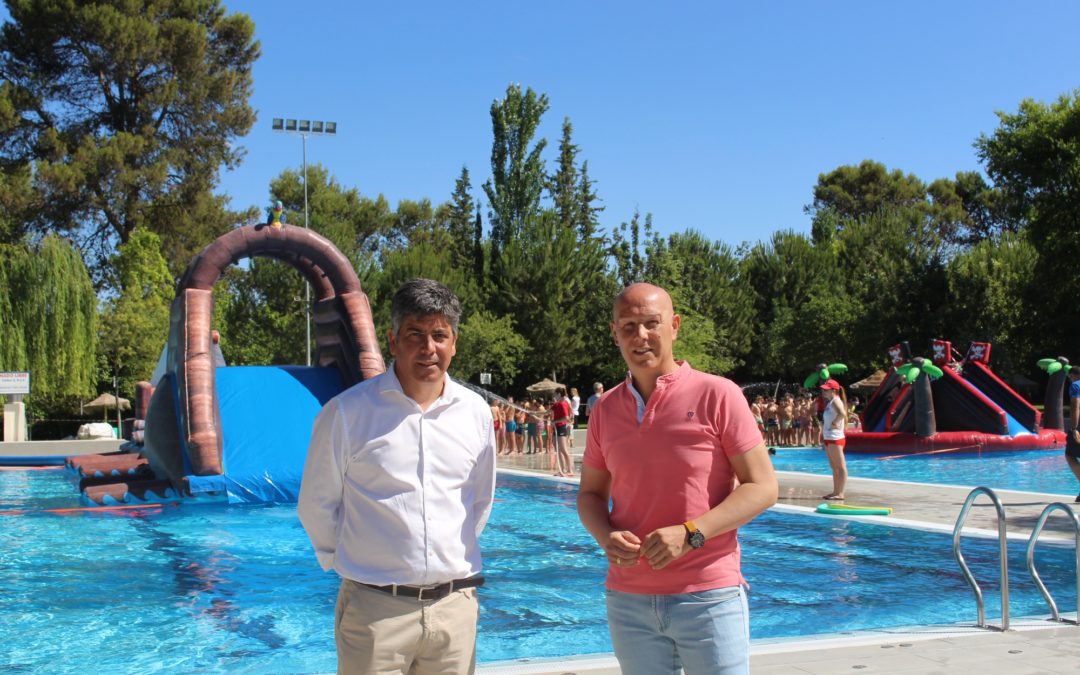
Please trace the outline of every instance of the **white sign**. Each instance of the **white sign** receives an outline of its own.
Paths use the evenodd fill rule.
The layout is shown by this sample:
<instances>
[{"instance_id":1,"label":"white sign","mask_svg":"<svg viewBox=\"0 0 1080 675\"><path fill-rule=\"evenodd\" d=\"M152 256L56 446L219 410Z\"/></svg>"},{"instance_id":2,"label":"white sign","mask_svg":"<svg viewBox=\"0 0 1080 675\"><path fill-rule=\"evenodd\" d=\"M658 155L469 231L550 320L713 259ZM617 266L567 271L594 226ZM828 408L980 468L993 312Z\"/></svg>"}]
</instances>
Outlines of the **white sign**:
<instances>
[{"instance_id":1,"label":"white sign","mask_svg":"<svg viewBox=\"0 0 1080 675\"><path fill-rule=\"evenodd\" d=\"M30 394L30 372L0 372L0 394Z\"/></svg>"},{"instance_id":2,"label":"white sign","mask_svg":"<svg viewBox=\"0 0 1080 675\"><path fill-rule=\"evenodd\" d=\"M480 383L483 385L490 385L491 383L492 377L491 373L484 372L480 374Z\"/></svg>"}]
</instances>

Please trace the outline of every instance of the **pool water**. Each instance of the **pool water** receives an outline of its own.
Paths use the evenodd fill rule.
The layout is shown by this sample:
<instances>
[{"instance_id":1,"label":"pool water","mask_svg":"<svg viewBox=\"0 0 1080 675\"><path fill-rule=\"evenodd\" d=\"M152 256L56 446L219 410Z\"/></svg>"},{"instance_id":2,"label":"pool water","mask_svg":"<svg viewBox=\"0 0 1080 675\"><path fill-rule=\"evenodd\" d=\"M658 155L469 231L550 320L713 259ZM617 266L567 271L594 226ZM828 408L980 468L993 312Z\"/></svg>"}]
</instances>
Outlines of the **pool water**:
<instances>
[{"instance_id":1,"label":"pool water","mask_svg":"<svg viewBox=\"0 0 1080 675\"><path fill-rule=\"evenodd\" d=\"M1071 472L1060 450L1024 450L1020 451L993 451L978 453L952 453L940 455L905 456L856 453L846 453L845 458L850 477L968 486L977 486L1075 496L1080 489L1080 484ZM831 475L824 451L820 448L804 449L790 449L778 448L772 458L774 467L777 471L792 471Z\"/></svg>"},{"instance_id":2,"label":"pool water","mask_svg":"<svg viewBox=\"0 0 1080 675\"><path fill-rule=\"evenodd\" d=\"M0 668L14 672L161 671L327 672L336 669L332 625L337 578L319 569L292 506L169 505L161 508L45 513L40 509L77 506L63 471L0 471L0 617ZM751 585L751 638L787 637L925 623L975 622L975 600L951 557L951 539L948 535L841 520L769 512L742 530L745 575ZM601 590L606 563L578 522L574 508L576 487L533 478L500 476L493 517L482 539L488 585L483 588L478 657L481 662L610 651ZM1036 555L1039 570L1064 612L1076 606L1071 549L1044 545ZM997 617L996 543L965 538L964 554L984 589L988 617ZM1046 609L1024 570L1022 546L1013 545L1010 556L1012 615L1046 614Z\"/></svg>"}]
</instances>

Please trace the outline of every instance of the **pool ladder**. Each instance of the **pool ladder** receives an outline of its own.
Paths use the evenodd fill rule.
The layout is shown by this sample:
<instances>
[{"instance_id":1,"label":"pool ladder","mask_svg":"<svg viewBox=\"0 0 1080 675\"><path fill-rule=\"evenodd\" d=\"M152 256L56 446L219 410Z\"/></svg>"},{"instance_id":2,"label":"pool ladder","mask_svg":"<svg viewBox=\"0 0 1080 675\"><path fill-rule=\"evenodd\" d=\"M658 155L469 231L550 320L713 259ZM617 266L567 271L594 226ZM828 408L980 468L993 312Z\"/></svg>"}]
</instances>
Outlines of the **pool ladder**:
<instances>
[{"instance_id":1,"label":"pool ladder","mask_svg":"<svg viewBox=\"0 0 1080 675\"><path fill-rule=\"evenodd\" d=\"M1008 573L1006 518L1004 508L996 493L991 488L979 486L970 492L958 516L953 535L953 553L965 578L975 594L977 609L977 626L993 630L1007 631L1009 627ZM1076 624L1080 623L1080 519L1068 504L1054 502L1045 507L1032 531L1027 547L1026 561L1028 571L1051 611L1051 621ZM996 509L1000 558L999 568L1001 609L1001 626L987 626L982 591L965 561L960 548L961 532L971 506L980 493L987 495ZM1064 511L1072 522L1075 530L1076 546L1077 620L1062 619L1056 604L1037 572L1034 562L1034 549L1048 517L1055 510Z\"/></svg>"}]
</instances>

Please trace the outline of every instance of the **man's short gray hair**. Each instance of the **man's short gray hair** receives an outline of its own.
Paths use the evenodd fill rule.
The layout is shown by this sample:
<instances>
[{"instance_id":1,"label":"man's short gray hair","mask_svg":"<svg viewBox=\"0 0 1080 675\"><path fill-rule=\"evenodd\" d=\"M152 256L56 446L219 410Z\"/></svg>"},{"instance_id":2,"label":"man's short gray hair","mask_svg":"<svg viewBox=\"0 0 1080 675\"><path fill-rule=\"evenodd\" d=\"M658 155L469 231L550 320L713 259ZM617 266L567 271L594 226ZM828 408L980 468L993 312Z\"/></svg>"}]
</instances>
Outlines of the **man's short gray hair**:
<instances>
[{"instance_id":1,"label":"man's short gray hair","mask_svg":"<svg viewBox=\"0 0 1080 675\"><path fill-rule=\"evenodd\" d=\"M450 324L455 336L457 333L461 310L460 302L454 293L446 286L434 280L419 278L414 278L401 285L394 295L391 303L392 323L392 331L397 334L403 320L408 316L419 317L438 315L443 317Z\"/></svg>"}]
</instances>

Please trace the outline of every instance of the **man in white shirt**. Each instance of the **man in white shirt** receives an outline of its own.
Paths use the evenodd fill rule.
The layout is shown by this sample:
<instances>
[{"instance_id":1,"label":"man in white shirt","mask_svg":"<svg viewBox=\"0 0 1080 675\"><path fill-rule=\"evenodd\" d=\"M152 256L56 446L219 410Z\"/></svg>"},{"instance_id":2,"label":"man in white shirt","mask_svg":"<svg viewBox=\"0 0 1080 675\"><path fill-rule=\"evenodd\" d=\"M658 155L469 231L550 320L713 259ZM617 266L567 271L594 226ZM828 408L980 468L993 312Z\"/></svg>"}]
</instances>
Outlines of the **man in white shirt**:
<instances>
[{"instance_id":1,"label":"man in white shirt","mask_svg":"<svg viewBox=\"0 0 1080 675\"><path fill-rule=\"evenodd\" d=\"M483 583L478 539L490 513L495 483L494 421L484 399L453 381L445 374L456 349L460 302L448 288L432 280L414 279L404 284L393 297L389 347L395 361L384 374L360 383L331 400L316 418L299 496L298 514L324 570L335 570L341 577L334 625L340 673L398 672L405 673L471 673L475 668L475 638L479 608L475 588Z\"/></svg>"}]
</instances>

